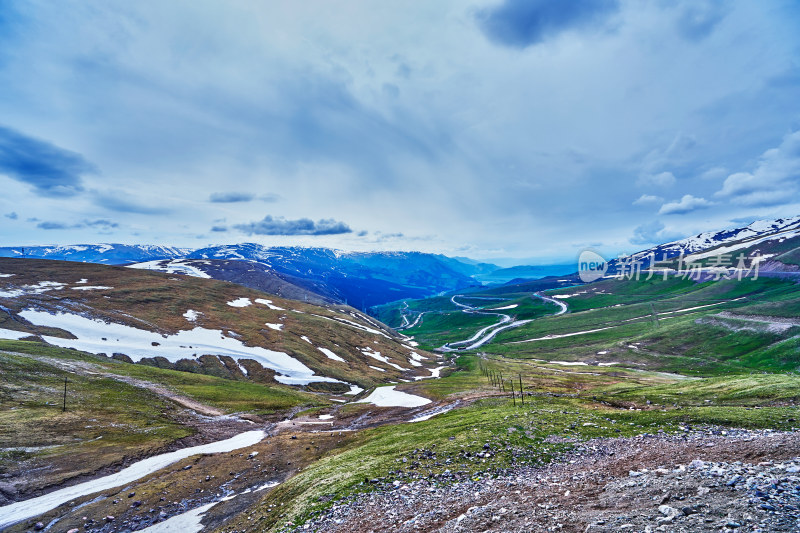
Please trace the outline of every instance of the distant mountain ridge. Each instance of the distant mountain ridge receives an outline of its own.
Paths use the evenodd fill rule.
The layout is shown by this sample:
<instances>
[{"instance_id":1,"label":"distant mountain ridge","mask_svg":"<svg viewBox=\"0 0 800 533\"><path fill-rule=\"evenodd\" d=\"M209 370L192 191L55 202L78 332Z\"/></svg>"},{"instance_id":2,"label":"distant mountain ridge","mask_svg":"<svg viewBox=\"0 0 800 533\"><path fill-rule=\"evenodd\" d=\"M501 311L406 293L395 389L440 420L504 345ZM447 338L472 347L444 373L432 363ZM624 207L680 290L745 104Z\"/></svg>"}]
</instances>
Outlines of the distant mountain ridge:
<instances>
[{"instance_id":1,"label":"distant mountain ridge","mask_svg":"<svg viewBox=\"0 0 800 533\"><path fill-rule=\"evenodd\" d=\"M693 236L659 245L637 252L633 256L640 259L654 253L656 260L661 260L663 256L669 259L679 256L682 252L686 255L695 254L724 245L733 245L737 249L748 246L761 238L769 239L773 237L780 238L784 234L792 233L796 230L800 232L800 216L786 218L780 218L773 220L758 220L746 226L738 228L704 232Z\"/></svg>"},{"instance_id":2,"label":"distant mountain ridge","mask_svg":"<svg viewBox=\"0 0 800 533\"><path fill-rule=\"evenodd\" d=\"M277 277L288 284L281 286L288 292L309 301L304 291L310 291L322 296L325 301L341 301L363 310L375 305L405 298L420 298L443 292L461 289L480 284L471 276L500 268L486 263L468 264L442 255L417 252L346 252L327 248L269 247L253 243L244 243L193 249L152 245L97 244L89 245L13 247L0 248L0 257L22 257L117 265L148 263L147 268L225 280L262 290L278 286ZM179 269L169 261L184 261Z\"/></svg>"},{"instance_id":3,"label":"distant mountain ridge","mask_svg":"<svg viewBox=\"0 0 800 533\"><path fill-rule=\"evenodd\" d=\"M19 258L24 257L117 265L137 262L184 257L193 249L159 245L91 244L79 244L81 245L37 246L0 247L0 257L8 257Z\"/></svg>"}]
</instances>

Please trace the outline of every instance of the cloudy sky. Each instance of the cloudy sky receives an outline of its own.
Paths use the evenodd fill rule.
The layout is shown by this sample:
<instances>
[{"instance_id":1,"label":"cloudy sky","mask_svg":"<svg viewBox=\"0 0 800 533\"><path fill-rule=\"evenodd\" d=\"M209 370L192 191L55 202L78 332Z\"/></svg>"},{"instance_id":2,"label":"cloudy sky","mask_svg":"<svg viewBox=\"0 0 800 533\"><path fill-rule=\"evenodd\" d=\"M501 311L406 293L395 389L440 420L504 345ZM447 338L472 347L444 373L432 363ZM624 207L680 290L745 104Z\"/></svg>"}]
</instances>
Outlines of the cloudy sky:
<instances>
[{"instance_id":1,"label":"cloudy sky","mask_svg":"<svg viewBox=\"0 0 800 533\"><path fill-rule=\"evenodd\" d=\"M800 213L800 7L794 1L484 0L390 1L76 1L1 0L0 19L0 246L108 242L169 244L196 247L217 243L297 244L355 249L410 249L483 258L522 258L544 262L568 261L587 245L615 255L701 231Z\"/></svg>"}]
</instances>

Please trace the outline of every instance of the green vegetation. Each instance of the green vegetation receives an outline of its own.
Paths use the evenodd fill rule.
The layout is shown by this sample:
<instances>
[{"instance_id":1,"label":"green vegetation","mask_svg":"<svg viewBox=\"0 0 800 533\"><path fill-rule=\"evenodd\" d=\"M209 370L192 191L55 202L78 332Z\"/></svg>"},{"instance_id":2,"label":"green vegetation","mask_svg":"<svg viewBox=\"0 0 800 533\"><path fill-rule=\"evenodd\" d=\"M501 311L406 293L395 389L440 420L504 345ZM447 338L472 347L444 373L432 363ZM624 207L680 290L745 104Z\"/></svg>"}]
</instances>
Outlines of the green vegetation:
<instances>
[{"instance_id":1,"label":"green vegetation","mask_svg":"<svg viewBox=\"0 0 800 533\"><path fill-rule=\"evenodd\" d=\"M518 399L515 406L508 394L485 398L422 422L385 426L361 432L336 454L325 457L283 484L260 502L255 527L261 530L278 529L290 520L296 524L315 516L336 501L374 488L374 480L409 480L419 476L437 479L438 474L449 471L471 478L492 476L514 465L541 464L572 448L580 441L598 437L630 436L660 431L679 432L688 426L710 424L735 427L764 428L790 428L796 426L797 409L787 402L797 399L800 377L784 375L701 379L667 383L663 376L638 373L618 375L610 372L604 377L587 376L578 370L564 372L566 377L555 390L576 392L559 396L543 394L535 384L539 372L548 373L546 367L524 362L494 358L479 365L477 357L461 355L456 361L455 371L439 380L418 384L406 390L452 400L463 397L465 392L490 394L492 390L481 370L482 365L516 378L519 371L530 393L523 408ZM477 455L488 450L492 453L487 459ZM720 400L709 403L704 400L709 397Z\"/></svg>"},{"instance_id":2,"label":"green vegetation","mask_svg":"<svg viewBox=\"0 0 800 533\"><path fill-rule=\"evenodd\" d=\"M76 351L48 346L36 342L18 341L0 341L0 352L16 352L82 362L92 366L94 372L102 371L116 376L140 379L156 385L161 385L170 390L229 413L238 412L251 412L259 414L267 414L299 405L319 405L325 402L318 396L302 392L288 386L263 384L227 379L206 375L165 369L144 365L126 363Z\"/></svg>"}]
</instances>

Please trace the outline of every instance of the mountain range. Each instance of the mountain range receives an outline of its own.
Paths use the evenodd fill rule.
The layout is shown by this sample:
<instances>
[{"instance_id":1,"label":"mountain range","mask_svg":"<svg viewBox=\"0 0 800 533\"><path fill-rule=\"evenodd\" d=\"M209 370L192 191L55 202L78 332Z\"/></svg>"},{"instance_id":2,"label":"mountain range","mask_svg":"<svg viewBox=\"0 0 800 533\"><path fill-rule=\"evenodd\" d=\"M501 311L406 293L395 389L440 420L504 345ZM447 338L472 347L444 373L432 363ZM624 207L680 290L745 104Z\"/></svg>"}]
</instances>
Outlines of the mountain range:
<instances>
[{"instance_id":1,"label":"mountain range","mask_svg":"<svg viewBox=\"0 0 800 533\"><path fill-rule=\"evenodd\" d=\"M575 265L516 266L507 268L466 258L418 252L346 252L327 248L271 247L253 243L244 243L195 249L155 245L93 244L63 246L0 247L0 257L23 257L128 266L223 280L290 298L318 304L345 303L366 312L372 307L399 300L424 298L438 294L478 287L485 284L496 285L531 282L544 288L576 283ZM757 221L743 227L705 232L686 238L654 246L632 254L646 268L652 257L657 261L674 259L682 254L696 258L709 253L730 253L763 244L778 243L782 239L800 234L800 215L796 217ZM618 259L610 259L609 273L616 272Z\"/></svg>"}]
</instances>

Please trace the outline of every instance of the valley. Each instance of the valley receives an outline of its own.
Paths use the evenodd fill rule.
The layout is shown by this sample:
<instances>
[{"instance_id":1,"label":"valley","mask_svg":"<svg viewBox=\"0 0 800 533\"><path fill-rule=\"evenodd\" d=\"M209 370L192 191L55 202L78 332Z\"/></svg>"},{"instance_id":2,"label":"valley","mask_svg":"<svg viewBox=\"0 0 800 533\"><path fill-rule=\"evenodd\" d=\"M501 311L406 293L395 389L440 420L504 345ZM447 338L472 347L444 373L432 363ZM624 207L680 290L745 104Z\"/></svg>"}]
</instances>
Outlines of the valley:
<instances>
[{"instance_id":1,"label":"valley","mask_svg":"<svg viewBox=\"0 0 800 533\"><path fill-rule=\"evenodd\" d=\"M185 268L166 272L51 260L0 259L2 407L0 414L0 528L11 532L48 529L62 531L368 531L376 521L401 530L544 530L556 521L566 531L680 527L696 530L738 522L746 530L793 531L799 519L794 488L776 492L769 480L800 471L797 403L800 399L797 308L800 296L791 268L775 258L760 276L716 280L711 271L693 280L675 273L638 280L615 275L587 284L546 279L463 289L423 299L406 299L372 308L370 315L320 296L312 302L300 289L292 299L200 275ZM791 236L780 241L781 257L792 257L800 242ZM604 491L615 496L601 501L592 496Z\"/></svg>"}]
</instances>

